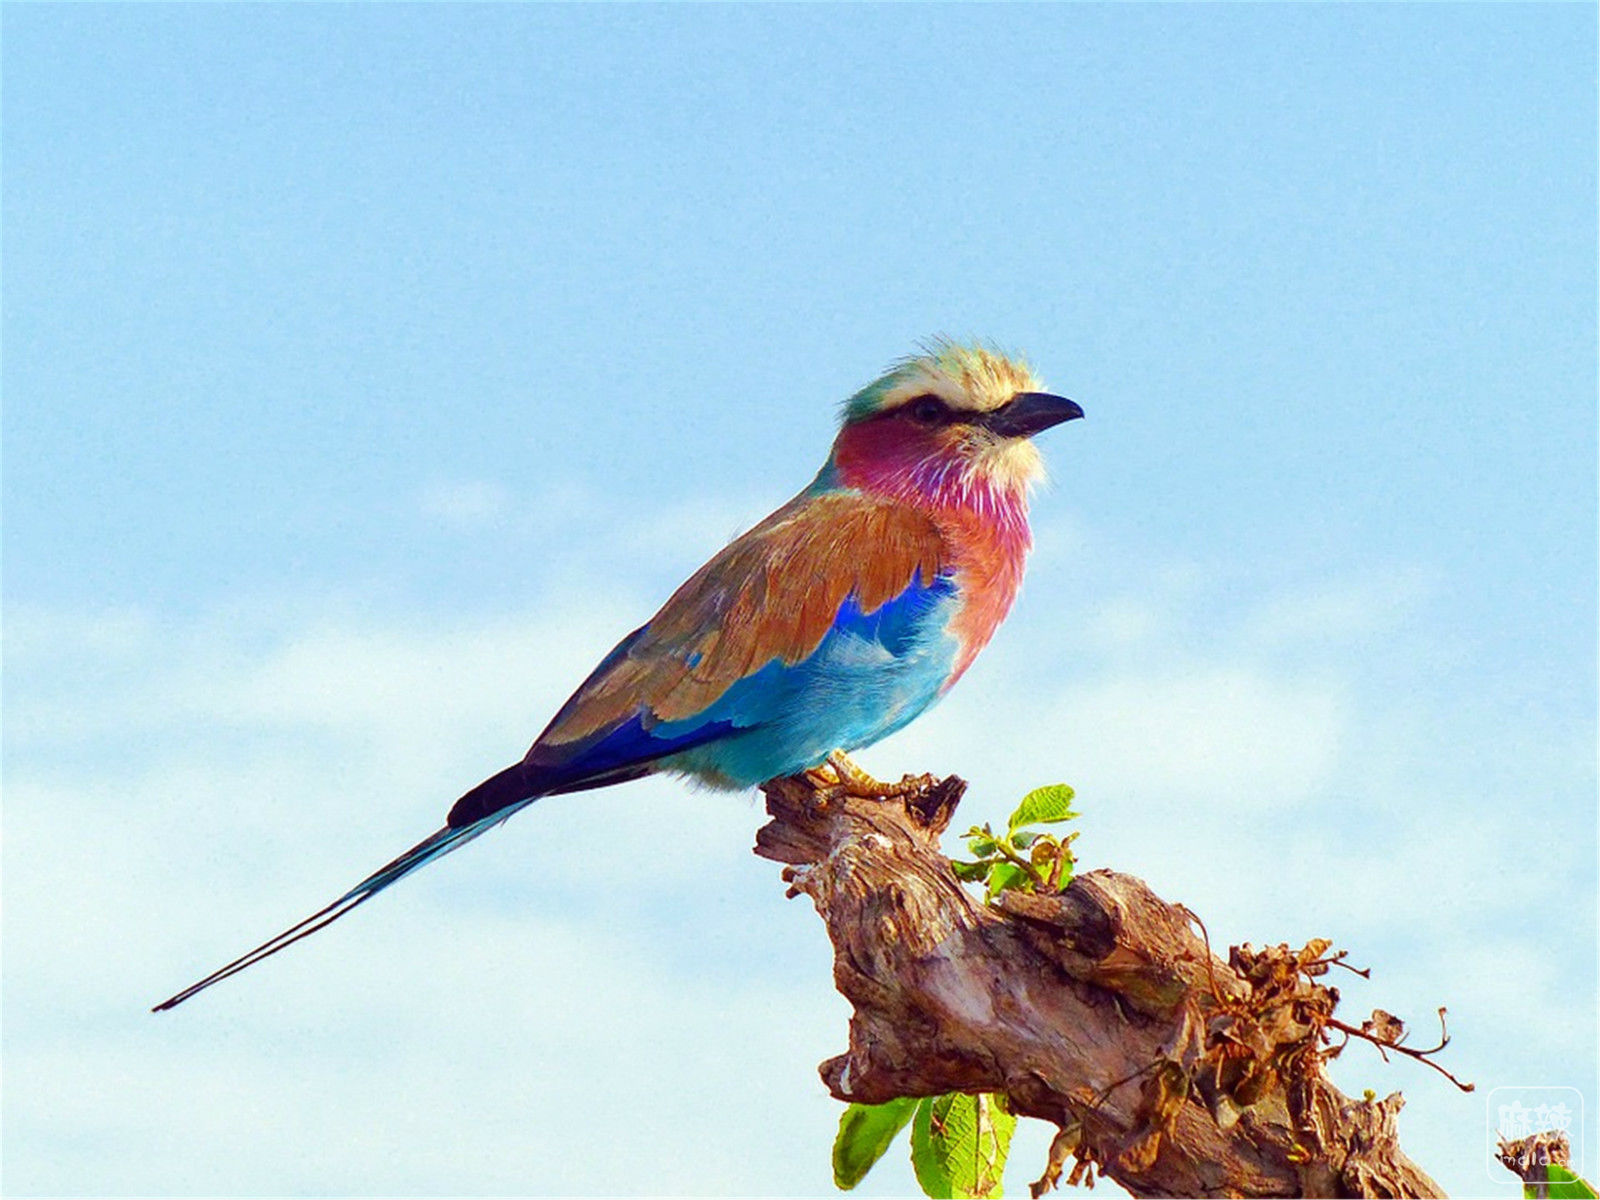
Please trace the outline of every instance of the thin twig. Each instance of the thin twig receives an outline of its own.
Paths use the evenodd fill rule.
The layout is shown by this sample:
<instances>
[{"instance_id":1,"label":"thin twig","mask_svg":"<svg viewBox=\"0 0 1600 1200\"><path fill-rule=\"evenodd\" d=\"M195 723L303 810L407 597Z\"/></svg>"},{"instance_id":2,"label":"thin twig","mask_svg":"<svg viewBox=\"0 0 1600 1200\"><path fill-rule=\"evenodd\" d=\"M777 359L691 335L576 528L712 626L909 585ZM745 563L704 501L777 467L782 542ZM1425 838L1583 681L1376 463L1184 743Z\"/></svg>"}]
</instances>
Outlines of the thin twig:
<instances>
[{"instance_id":1,"label":"thin twig","mask_svg":"<svg viewBox=\"0 0 1600 1200\"><path fill-rule=\"evenodd\" d=\"M1356 1037L1369 1042L1378 1048L1385 1061L1388 1061L1386 1051L1391 1049L1421 1062L1439 1072L1464 1092L1473 1092L1476 1088L1474 1083L1464 1083L1430 1057L1446 1047L1450 1040L1445 1029L1444 1020L1445 1008L1440 1008L1439 1013L1442 1034L1440 1044L1425 1051L1382 1040L1358 1028L1353 1027L1330 1016L1322 1020L1325 1026L1342 1031L1348 1037Z\"/></svg>"},{"instance_id":2,"label":"thin twig","mask_svg":"<svg viewBox=\"0 0 1600 1200\"><path fill-rule=\"evenodd\" d=\"M1340 950L1334 955L1322 961L1329 965L1338 966L1365 979L1371 979L1371 970L1367 968L1360 968L1350 965L1345 960L1348 954L1348 950Z\"/></svg>"},{"instance_id":3,"label":"thin twig","mask_svg":"<svg viewBox=\"0 0 1600 1200\"><path fill-rule=\"evenodd\" d=\"M1037 886L1046 886L1045 881L1031 863L1018 855L1006 845L1002 839L994 839L995 847L1003 857L1026 872Z\"/></svg>"},{"instance_id":4,"label":"thin twig","mask_svg":"<svg viewBox=\"0 0 1600 1200\"><path fill-rule=\"evenodd\" d=\"M1179 902L1174 907L1195 923L1199 928L1206 951L1205 965L1210 983L1213 998L1219 1004L1226 1004L1219 990L1214 969L1215 956L1212 950L1208 931L1203 920L1191 909Z\"/></svg>"}]
</instances>

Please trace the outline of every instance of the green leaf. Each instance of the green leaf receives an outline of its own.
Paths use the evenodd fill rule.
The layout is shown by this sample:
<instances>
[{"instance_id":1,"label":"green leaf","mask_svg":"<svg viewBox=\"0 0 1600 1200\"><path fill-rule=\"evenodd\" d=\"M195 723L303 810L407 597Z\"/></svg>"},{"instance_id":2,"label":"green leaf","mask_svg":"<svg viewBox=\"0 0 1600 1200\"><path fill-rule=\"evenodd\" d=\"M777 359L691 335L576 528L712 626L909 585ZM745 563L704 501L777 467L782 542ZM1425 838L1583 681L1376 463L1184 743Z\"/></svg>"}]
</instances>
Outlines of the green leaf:
<instances>
[{"instance_id":1,"label":"green leaf","mask_svg":"<svg viewBox=\"0 0 1600 1200\"><path fill-rule=\"evenodd\" d=\"M991 899L1000 892L1008 889L1025 888L1032 883L1032 879L1024 869L1012 863L1002 861L993 863L988 876L987 895Z\"/></svg>"},{"instance_id":2,"label":"green leaf","mask_svg":"<svg viewBox=\"0 0 1600 1200\"><path fill-rule=\"evenodd\" d=\"M969 882L980 882L986 879L992 865L989 861L979 862L968 862L957 860L952 860L950 865L957 878Z\"/></svg>"},{"instance_id":3,"label":"green leaf","mask_svg":"<svg viewBox=\"0 0 1600 1200\"><path fill-rule=\"evenodd\" d=\"M1028 825L1066 821L1079 815L1070 808L1075 794L1072 788L1063 784L1056 784L1035 789L1026 795L1009 819L1008 828L1011 832Z\"/></svg>"},{"instance_id":4,"label":"green leaf","mask_svg":"<svg viewBox=\"0 0 1600 1200\"><path fill-rule=\"evenodd\" d=\"M997 850L997 845L994 839L981 834L968 837L968 852L979 858L993 857Z\"/></svg>"},{"instance_id":5,"label":"green leaf","mask_svg":"<svg viewBox=\"0 0 1600 1200\"><path fill-rule=\"evenodd\" d=\"M925 1195L942 1200L1002 1197L1001 1181L1016 1119L998 1095L951 1093L919 1101L912 1124L911 1155L915 1175Z\"/></svg>"},{"instance_id":6,"label":"green leaf","mask_svg":"<svg viewBox=\"0 0 1600 1200\"><path fill-rule=\"evenodd\" d=\"M1524 1184L1524 1197L1534 1197L1543 1194L1553 1200L1595 1200L1597 1194L1593 1186L1565 1167L1552 1163L1545 1166L1548 1184L1542 1190L1537 1184Z\"/></svg>"},{"instance_id":7,"label":"green leaf","mask_svg":"<svg viewBox=\"0 0 1600 1200\"><path fill-rule=\"evenodd\" d=\"M898 1133L911 1119L918 1101L910 1096L875 1105L850 1104L841 1116L832 1154L833 1175L836 1186L842 1190L854 1189L888 1148Z\"/></svg>"}]
</instances>

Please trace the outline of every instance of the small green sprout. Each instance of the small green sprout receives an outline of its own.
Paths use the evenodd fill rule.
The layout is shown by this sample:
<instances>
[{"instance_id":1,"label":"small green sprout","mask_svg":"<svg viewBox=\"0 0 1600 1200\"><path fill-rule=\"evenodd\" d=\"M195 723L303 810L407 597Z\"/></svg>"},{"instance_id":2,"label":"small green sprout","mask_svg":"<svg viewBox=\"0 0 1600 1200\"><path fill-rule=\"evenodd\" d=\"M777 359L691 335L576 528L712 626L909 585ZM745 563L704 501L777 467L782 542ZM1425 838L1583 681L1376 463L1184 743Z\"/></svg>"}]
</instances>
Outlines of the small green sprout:
<instances>
[{"instance_id":1,"label":"small green sprout","mask_svg":"<svg viewBox=\"0 0 1600 1200\"><path fill-rule=\"evenodd\" d=\"M973 861L952 860L952 870L962 881L982 883L989 900L1008 888L1031 892L1058 892L1070 883L1076 863L1070 845L1078 836L1076 832L1060 837L1031 827L1071 820L1079 815L1070 808L1075 791L1063 783L1039 788L1027 794L1008 820L1005 833L997 834L989 824L974 826L964 835Z\"/></svg>"}]
</instances>

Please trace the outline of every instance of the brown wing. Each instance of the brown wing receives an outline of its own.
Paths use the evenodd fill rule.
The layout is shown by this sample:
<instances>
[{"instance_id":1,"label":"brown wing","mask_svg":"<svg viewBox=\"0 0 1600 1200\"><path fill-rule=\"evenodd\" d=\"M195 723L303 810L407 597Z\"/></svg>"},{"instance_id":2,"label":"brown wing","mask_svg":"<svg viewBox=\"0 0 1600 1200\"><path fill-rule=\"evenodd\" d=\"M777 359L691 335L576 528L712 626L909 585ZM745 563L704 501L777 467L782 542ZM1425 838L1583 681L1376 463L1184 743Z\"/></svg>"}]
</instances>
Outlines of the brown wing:
<instances>
[{"instance_id":1,"label":"brown wing","mask_svg":"<svg viewBox=\"0 0 1600 1200\"><path fill-rule=\"evenodd\" d=\"M655 720L669 722L694 716L716 701L733 684L776 658L792 665L816 651L847 597L854 595L862 611L870 614L917 579L925 586L948 567L945 544L931 519L916 511L846 492L798 497L718 553L678 589L651 621L615 649L563 708L529 753L592 738L643 712Z\"/></svg>"}]
</instances>

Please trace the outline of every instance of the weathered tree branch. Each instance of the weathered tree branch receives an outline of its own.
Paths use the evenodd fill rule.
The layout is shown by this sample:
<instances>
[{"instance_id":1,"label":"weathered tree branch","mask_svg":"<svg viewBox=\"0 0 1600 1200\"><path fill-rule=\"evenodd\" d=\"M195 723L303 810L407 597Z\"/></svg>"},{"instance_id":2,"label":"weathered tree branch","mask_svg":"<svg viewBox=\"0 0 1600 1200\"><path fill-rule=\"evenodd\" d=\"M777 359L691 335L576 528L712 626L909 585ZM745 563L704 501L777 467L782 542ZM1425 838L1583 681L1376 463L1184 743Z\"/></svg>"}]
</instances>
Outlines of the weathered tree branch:
<instances>
[{"instance_id":1,"label":"weathered tree branch","mask_svg":"<svg viewBox=\"0 0 1600 1200\"><path fill-rule=\"evenodd\" d=\"M764 788L771 821L758 833L756 853L787 864L791 893L811 896L835 946L835 984L854 1006L848 1053L821 1064L821 1075L835 1098L869 1103L949 1092L1004 1092L1015 1112L1053 1122L1060 1130L1035 1196L1054 1184L1071 1161L1072 1182L1097 1169L1137 1196L1441 1196L1444 1192L1399 1150L1394 1125L1403 1099L1351 1100L1329 1084L1324 1071L1336 990L1315 981L1332 964L1321 941L1303 950L1235 948L1227 964L1212 956L1187 910L1160 900L1137 878L1102 870L1079 876L1060 894L1003 892L992 906L959 884L937 843L966 785L955 777L926 784L901 801L822 798L805 779L778 779Z\"/></svg>"},{"instance_id":2,"label":"weathered tree branch","mask_svg":"<svg viewBox=\"0 0 1600 1200\"><path fill-rule=\"evenodd\" d=\"M1565 1132L1558 1130L1546 1130L1521 1139L1500 1138L1496 1158L1510 1171L1535 1189L1535 1193L1543 1200L1550 1193L1549 1168L1553 1166L1570 1169L1570 1140Z\"/></svg>"}]
</instances>

